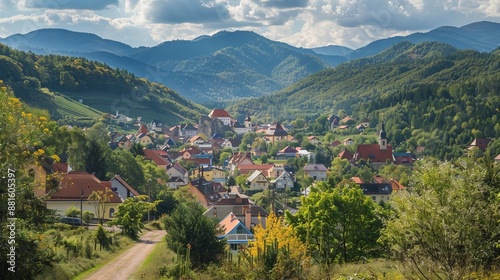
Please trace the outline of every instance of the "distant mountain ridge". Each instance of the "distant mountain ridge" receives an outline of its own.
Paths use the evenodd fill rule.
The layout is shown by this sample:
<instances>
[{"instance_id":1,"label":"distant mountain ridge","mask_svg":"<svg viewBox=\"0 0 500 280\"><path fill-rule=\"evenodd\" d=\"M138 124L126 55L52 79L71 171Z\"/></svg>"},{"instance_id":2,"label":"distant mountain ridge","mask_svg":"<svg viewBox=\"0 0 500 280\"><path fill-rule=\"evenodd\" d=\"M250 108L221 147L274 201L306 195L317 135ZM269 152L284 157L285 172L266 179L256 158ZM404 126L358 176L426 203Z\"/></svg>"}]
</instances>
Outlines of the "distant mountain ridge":
<instances>
[{"instance_id":1,"label":"distant mountain ridge","mask_svg":"<svg viewBox=\"0 0 500 280\"><path fill-rule=\"evenodd\" d=\"M81 57L102 62L114 67L121 68L152 81L161 83L173 89L186 98L199 103L232 100L236 98L258 97L277 91L314 73L351 60L375 55L403 41L407 41L415 44L428 41L434 41L448 44L458 49L471 49L483 52L492 51L500 45L500 23L482 21L459 27L440 27L425 33L416 33L405 36L398 36L375 41L361 48L354 50L340 46L328 46L310 49L294 47L285 43L273 41L253 32L247 31L221 31L213 35L204 35L191 40L177 40L164 42L156 46L135 48L120 42L104 39L94 34L69 31L62 29L40 29L23 35L16 34L0 40L1 42L14 48L39 54L57 54Z\"/></svg>"}]
</instances>

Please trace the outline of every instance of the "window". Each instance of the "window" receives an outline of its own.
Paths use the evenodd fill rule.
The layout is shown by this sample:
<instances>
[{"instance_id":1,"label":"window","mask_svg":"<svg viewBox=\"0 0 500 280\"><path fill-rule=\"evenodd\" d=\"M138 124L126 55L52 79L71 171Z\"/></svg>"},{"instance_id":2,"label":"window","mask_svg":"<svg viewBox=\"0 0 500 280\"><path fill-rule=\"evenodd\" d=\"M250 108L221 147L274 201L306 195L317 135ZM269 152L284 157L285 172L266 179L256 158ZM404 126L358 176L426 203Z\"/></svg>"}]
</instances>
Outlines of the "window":
<instances>
[{"instance_id":1,"label":"window","mask_svg":"<svg viewBox=\"0 0 500 280\"><path fill-rule=\"evenodd\" d=\"M238 248L238 244L230 244L230 246L231 250L236 251Z\"/></svg>"},{"instance_id":2,"label":"window","mask_svg":"<svg viewBox=\"0 0 500 280\"><path fill-rule=\"evenodd\" d=\"M115 210L114 208L110 208L109 213L109 217L112 218L114 214Z\"/></svg>"},{"instance_id":3,"label":"window","mask_svg":"<svg viewBox=\"0 0 500 280\"><path fill-rule=\"evenodd\" d=\"M376 201L376 196L372 196L372 200L375 201Z\"/></svg>"},{"instance_id":4,"label":"window","mask_svg":"<svg viewBox=\"0 0 500 280\"><path fill-rule=\"evenodd\" d=\"M240 224L237 228L237 234L242 234L243 233L243 229L241 225Z\"/></svg>"}]
</instances>

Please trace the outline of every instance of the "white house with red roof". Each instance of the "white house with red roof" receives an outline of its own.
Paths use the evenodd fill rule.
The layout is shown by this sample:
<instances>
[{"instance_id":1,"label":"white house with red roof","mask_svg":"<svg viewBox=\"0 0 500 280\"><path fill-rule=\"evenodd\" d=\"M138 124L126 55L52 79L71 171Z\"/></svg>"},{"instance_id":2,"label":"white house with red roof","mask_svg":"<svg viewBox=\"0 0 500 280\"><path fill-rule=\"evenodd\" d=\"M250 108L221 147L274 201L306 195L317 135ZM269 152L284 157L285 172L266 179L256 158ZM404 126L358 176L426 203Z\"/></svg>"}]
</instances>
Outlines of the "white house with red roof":
<instances>
[{"instance_id":1,"label":"white house with red roof","mask_svg":"<svg viewBox=\"0 0 500 280\"><path fill-rule=\"evenodd\" d=\"M231 124L231 116L223 109L218 109L216 108L212 110L208 116L213 119L217 118L218 119L219 119L226 125L230 126Z\"/></svg>"}]
</instances>

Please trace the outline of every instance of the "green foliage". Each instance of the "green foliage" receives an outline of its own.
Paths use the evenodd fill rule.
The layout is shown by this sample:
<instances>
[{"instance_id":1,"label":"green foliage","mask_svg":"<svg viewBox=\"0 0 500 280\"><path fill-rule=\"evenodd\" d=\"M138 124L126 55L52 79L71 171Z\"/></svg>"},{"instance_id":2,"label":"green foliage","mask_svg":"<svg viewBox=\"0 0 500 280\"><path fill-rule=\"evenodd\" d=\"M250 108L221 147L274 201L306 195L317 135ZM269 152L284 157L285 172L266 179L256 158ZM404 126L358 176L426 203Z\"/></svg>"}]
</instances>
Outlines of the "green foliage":
<instances>
[{"instance_id":1,"label":"green foliage","mask_svg":"<svg viewBox=\"0 0 500 280\"><path fill-rule=\"evenodd\" d=\"M29 103L49 109L54 118L63 119L65 123L77 124L78 119L89 115L78 115L78 111L83 110L87 106L79 106L75 103L71 104L72 108L64 108L56 104L60 99L69 97L75 100L82 99L89 100L94 108L107 112L115 113L114 108L128 108L131 117L141 116L145 119L160 118L168 114L170 118L163 120L167 123L175 124L186 119L196 121L200 113L207 114L209 110L189 101L165 86L142 79L124 70L112 69L105 64L80 58L52 55L38 55L11 49L4 45L0 45L0 69L7 84L13 88L17 96ZM57 92L61 95L49 97L43 91ZM65 119L65 115L71 115L76 119Z\"/></svg>"},{"instance_id":2,"label":"green foliage","mask_svg":"<svg viewBox=\"0 0 500 280\"><path fill-rule=\"evenodd\" d=\"M130 197L126 199L118 206L118 210L114 215L114 219L109 223L112 225L117 225L122 229L123 233L133 239L137 239L141 230L144 226L142 220L145 214L149 211L153 210L160 201L156 201L152 203L146 201L148 197L142 195L137 197Z\"/></svg>"},{"instance_id":3,"label":"green foliage","mask_svg":"<svg viewBox=\"0 0 500 280\"><path fill-rule=\"evenodd\" d=\"M88 224L92 221L94 217L94 213L90 212L92 211L85 210L82 215L83 221Z\"/></svg>"},{"instance_id":4,"label":"green foliage","mask_svg":"<svg viewBox=\"0 0 500 280\"><path fill-rule=\"evenodd\" d=\"M308 251L315 261L326 264L351 262L366 257L376 256L379 252L377 244L382 224L376 214L376 206L369 197L365 196L357 184L346 181L334 188L323 182L318 184L318 189L313 188L308 196L302 198L302 206L294 216L287 212L286 219L308 247Z\"/></svg>"},{"instance_id":5,"label":"green foliage","mask_svg":"<svg viewBox=\"0 0 500 280\"><path fill-rule=\"evenodd\" d=\"M168 247L172 250L178 252L179 255L186 256L188 252L187 248L190 248L190 256L191 262L195 268L214 263L219 263L224 255L226 242L216 237L221 234L217 220L209 218L203 215L204 209L198 202L188 202L178 206L165 221L165 227L168 231L167 240Z\"/></svg>"},{"instance_id":6,"label":"green foliage","mask_svg":"<svg viewBox=\"0 0 500 280\"><path fill-rule=\"evenodd\" d=\"M65 216L72 217L80 217L80 212L81 214L80 210L73 206L67 209L65 214L67 215Z\"/></svg>"},{"instance_id":7,"label":"green foliage","mask_svg":"<svg viewBox=\"0 0 500 280\"><path fill-rule=\"evenodd\" d=\"M444 279L465 279L475 274L479 276L490 272L499 255L497 245L500 234L499 213L500 203L498 196L500 189L500 167L490 161L483 164L465 160L454 163L426 162L415 172L412 179L414 191L398 193L391 201L392 212L383 231L383 239L390 247L392 252L402 264L407 274L425 279L437 277Z\"/></svg>"},{"instance_id":8,"label":"green foliage","mask_svg":"<svg viewBox=\"0 0 500 280\"><path fill-rule=\"evenodd\" d=\"M369 118L372 127L384 120L389 141L397 151L412 151L418 146L425 146L425 154L448 160L462 156L461 148L471 143L474 137L500 138L500 126L495 129L500 115L495 104L500 103L499 73L500 57L493 53L481 53L467 50L461 51L440 43L424 43L416 45L405 43L401 43L375 56L352 61L314 74L274 94L240 102L227 109L231 112L244 112L258 118L267 118L278 120L288 117L292 120L298 113L309 112L303 117L310 126L309 131L316 133L322 133L328 130L325 126L325 116L336 112L340 115L351 115L358 119Z\"/></svg>"}]
</instances>

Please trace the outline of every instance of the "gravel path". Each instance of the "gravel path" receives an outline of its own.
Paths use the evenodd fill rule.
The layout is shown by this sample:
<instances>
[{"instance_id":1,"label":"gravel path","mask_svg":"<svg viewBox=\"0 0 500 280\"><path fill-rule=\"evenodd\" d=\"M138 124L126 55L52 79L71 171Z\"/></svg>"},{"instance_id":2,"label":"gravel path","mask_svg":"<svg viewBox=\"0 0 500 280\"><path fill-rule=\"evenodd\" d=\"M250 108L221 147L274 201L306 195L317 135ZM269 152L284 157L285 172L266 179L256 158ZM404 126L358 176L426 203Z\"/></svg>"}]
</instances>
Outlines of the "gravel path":
<instances>
[{"instance_id":1,"label":"gravel path","mask_svg":"<svg viewBox=\"0 0 500 280\"><path fill-rule=\"evenodd\" d=\"M129 279L133 275L135 271L144 261L151 252L158 242L160 242L167 233L163 230L154 230L146 233L141 237L137 244L120 255L115 259L98 270L85 279L88 280L102 280L111 279L122 280Z\"/></svg>"}]
</instances>

